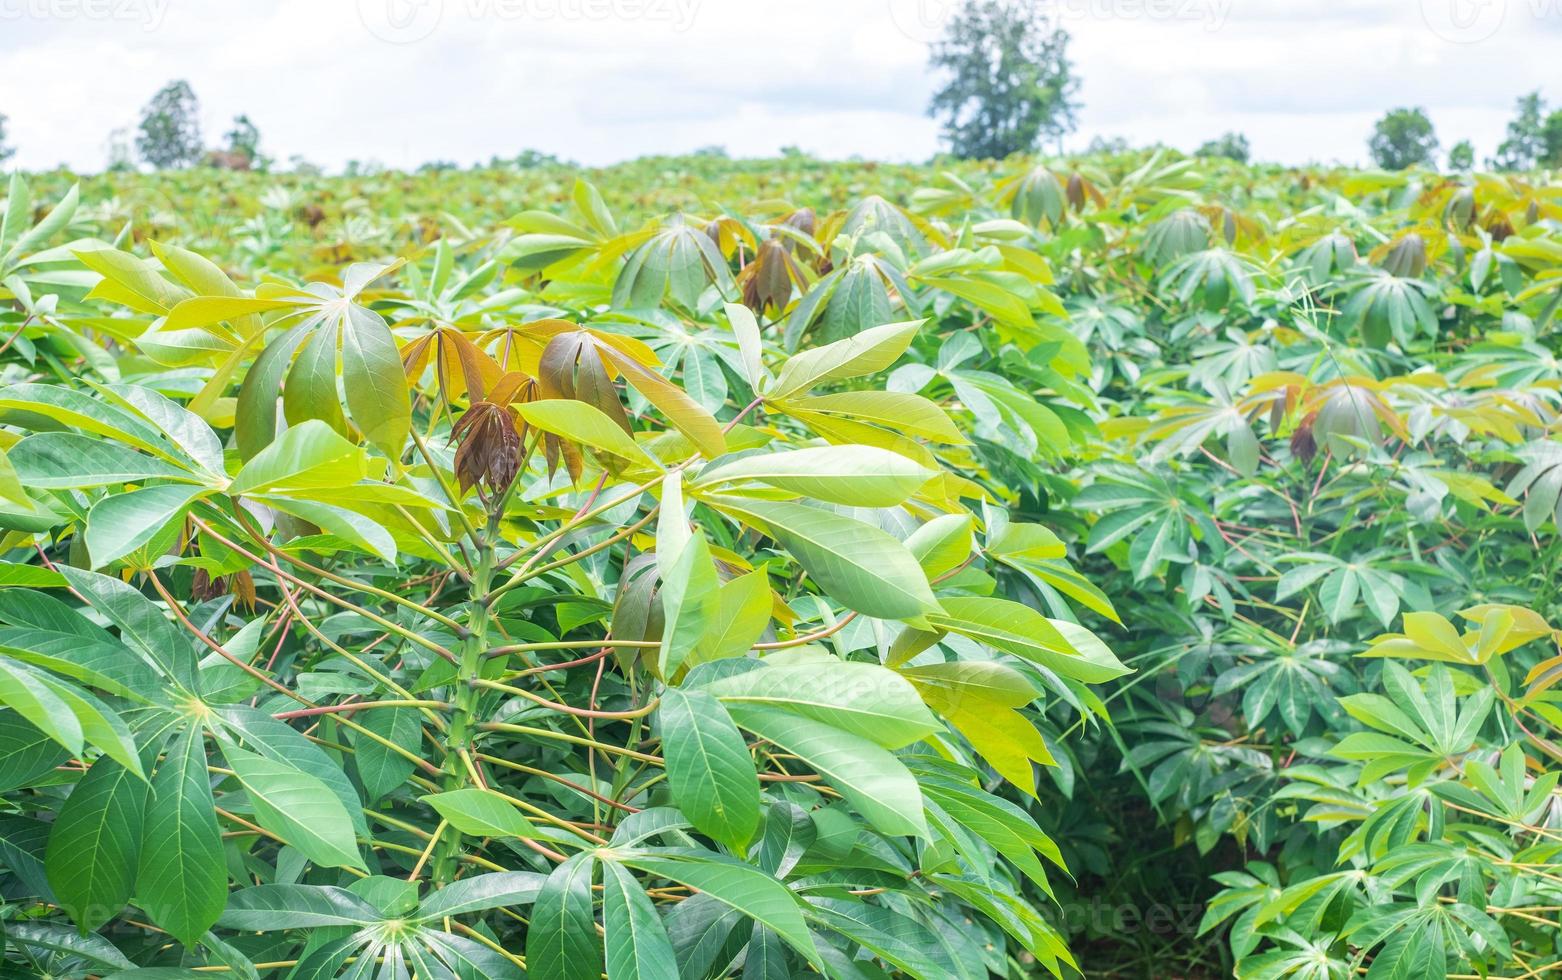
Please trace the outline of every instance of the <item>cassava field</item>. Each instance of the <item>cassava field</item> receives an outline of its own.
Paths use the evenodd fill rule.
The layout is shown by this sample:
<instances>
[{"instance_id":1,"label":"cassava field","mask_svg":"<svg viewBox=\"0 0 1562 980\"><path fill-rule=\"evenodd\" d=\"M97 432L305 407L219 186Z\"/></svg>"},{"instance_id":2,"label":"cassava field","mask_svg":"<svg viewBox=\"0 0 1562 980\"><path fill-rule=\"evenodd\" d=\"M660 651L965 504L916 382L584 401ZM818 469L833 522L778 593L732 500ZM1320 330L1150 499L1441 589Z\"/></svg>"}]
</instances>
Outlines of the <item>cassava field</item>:
<instances>
[{"instance_id":1,"label":"cassava field","mask_svg":"<svg viewBox=\"0 0 1562 980\"><path fill-rule=\"evenodd\" d=\"M331 177L194 171L13 178L0 234L0 972L28 978L498 980L1073 977L1542 978L1562 975L1562 728L1558 527L1562 494L1562 188L1545 177L1283 169L1149 152L1079 160L919 167L690 156L579 173L562 167Z\"/></svg>"}]
</instances>

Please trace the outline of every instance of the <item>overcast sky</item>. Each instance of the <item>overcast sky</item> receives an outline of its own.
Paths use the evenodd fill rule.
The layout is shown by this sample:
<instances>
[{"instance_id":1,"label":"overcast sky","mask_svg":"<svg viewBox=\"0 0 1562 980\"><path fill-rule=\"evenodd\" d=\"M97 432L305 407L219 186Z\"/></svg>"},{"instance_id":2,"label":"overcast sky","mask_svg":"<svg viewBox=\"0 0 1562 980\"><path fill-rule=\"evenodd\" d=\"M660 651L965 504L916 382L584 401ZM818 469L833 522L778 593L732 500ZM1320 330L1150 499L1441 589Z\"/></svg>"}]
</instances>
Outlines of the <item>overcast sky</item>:
<instances>
[{"instance_id":1,"label":"overcast sky","mask_svg":"<svg viewBox=\"0 0 1562 980\"><path fill-rule=\"evenodd\" d=\"M100 169L109 131L135 125L140 107L167 79L188 78L200 99L205 140L216 145L233 114L246 113L260 127L263 152L284 161L295 153L333 169L354 158L405 168L433 158L468 163L533 148L590 164L719 144L738 156L768 155L789 144L821 156L921 161L937 149L937 125L922 112L935 81L925 73L926 50L951 5L940 0L0 0L0 101L19 166ZM1038 0L1072 34L1070 54L1082 79L1080 128L1065 145L1080 149L1096 134L1190 148L1228 129L1247 133L1257 158L1291 163L1363 160L1371 123L1388 106L1421 105L1429 110L1444 148L1469 137L1482 158L1494 150L1519 93L1536 89L1562 103L1562 0Z\"/></svg>"}]
</instances>

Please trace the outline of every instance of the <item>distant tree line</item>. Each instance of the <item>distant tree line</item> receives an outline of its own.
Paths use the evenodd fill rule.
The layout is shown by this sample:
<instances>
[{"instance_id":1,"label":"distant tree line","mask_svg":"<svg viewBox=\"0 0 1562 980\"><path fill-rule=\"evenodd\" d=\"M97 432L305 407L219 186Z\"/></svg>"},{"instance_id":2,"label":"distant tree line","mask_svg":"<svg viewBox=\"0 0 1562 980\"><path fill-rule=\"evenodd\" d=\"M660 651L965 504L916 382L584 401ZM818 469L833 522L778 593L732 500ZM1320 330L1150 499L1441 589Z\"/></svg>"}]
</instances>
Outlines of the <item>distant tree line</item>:
<instances>
[{"instance_id":1,"label":"distant tree line","mask_svg":"<svg viewBox=\"0 0 1562 980\"><path fill-rule=\"evenodd\" d=\"M1515 114L1508 124L1505 138L1485 163L1489 169L1501 171L1521 171L1544 167L1562 167L1562 109L1549 111L1538 90L1522 96L1517 100ZM1377 122L1368 145L1373 160L1380 168L1397 170L1415 166L1435 167L1438 141L1430 118L1422 108L1399 108L1390 111ZM1461 140L1449 149L1446 164L1450 171L1468 171L1475 167L1475 147L1467 140Z\"/></svg>"},{"instance_id":2,"label":"distant tree line","mask_svg":"<svg viewBox=\"0 0 1562 980\"><path fill-rule=\"evenodd\" d=\"M235 170L268 170L275 162L260 151L261 135L257 126L245 113L235 116L219 147L207 148L201 135L199 101L188 81L174 80L162 87L143 108L133 135L122 129L111 133L107 144L108 170L132 170L138 162L156 169L179 169L203 165ZM487 165L491 169L525 169L573 165L553 155L529 149L509 158L494 155ZM374 161L350 160L344 170L350 177L378 172L384 168ZM426 173L463 169L457 162L436 159L420 166L417 171ZM321 168L296 155L289 159L288 168L299 173L319 173ZM12 153L5 145L5 117L0 114L0 164Z\"/></svg>"},{"instance_id":3,"label":"distant tree line","mask_svg":"<svg viewBox=\"0 0 1562 980\"><path fill-rule=\"evenodd\" d=\"M931 45L929 67L948 76L929 102L928 114L942 118L943 137L955 158L994 159L1035 151L1048 141L1056 142L1076 128L1078 78L1067 55L1069 36L1031 0L969 0L951 18L943 39ZM234 170L268 169L273 161L261 153L259 128L245 113L235 116L219 147L207 149L201 135L199 102L188 81L174 80L158 91L143 109L133 137L119 129L108 140L109 170L132 169L137 161L157 169L178 169L202 164ZM1537 90L1520 97L1505 137L1485 165L1495 171L1520 171L1543 167L1562 167L1562 108L1551 110ZM1403 107L1390 110L1376 122L1367 144L1372 161L1383 169L1400 170L1415 166L1436 167L1440 144L1430 117L1422 107ZM1252 150L1245 134L1230 132L1197 147L1196 156L1249 162ZM568 165L568 161L536 150L526 150L510 158L493 156L489 168L524 169ZM1470 140L1460 140L1447 150L1445 169L1459 173L1475 169L1476 155ZM1131 147L1125 138L1096 136L1087 148L1090 153L1122 153ZM8 140L7 117L0 112L0 166L16 153ZM460 169L458 163L436 159L419 167L424 173ZM379 169L373 162L350 161L347 172L357 175ZM714 145L694 151L695 156L725 157L726 149ZM296 155L289 164L296 171L319 171Z\"/></svg>"},{"instance_id":4,"label":"distant tree line","mask_svg":"<svg viewBox=\"0 0 1562 980\"><path fill-rule=\"evenodd\" d=\"M930 46L929 68L943 79L928 105L928 113L942 122L942 137L953 157L968 159L999 159L1018 153L1032 153L1076 129L1079 80L1067 53L1069 36L1035 0L967 0L949 19L942 38ZM1505 138L1485 164L1491 169L1513 171L1562 166L1562 109L1549 112L1538 91L1521 97ZM1367 145L1375 165L1387 169L1437 165L1439 140L1424 108L1395 108L1378 120ZM1245 134L1229 132L1198 147L1196 156L1249 162L1252 150ZM1449 148L1445 164L1451 171L1468 171L1476 166L1474 146L1466 139ZM1086 151L1092 153L1120 153L1131 148L1126 138L1095 136Z\"/></svg>"}]
</instances>

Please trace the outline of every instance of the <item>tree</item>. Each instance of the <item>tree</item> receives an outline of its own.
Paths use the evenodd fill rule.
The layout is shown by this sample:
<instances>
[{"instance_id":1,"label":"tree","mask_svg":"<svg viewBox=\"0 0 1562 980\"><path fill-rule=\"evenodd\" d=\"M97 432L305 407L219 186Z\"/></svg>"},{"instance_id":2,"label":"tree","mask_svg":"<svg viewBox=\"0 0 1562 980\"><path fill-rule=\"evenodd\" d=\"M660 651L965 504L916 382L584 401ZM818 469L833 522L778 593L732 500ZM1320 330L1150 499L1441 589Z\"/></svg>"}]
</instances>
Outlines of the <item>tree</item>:
<instances>
[{"instance_id":1,"label":"tree","mask_svg":"<svg viewBox=\"0 0 1562 980\"><path fill-rule=\"evenodd\" d=\"M1091 138L1086 148L1086 153L1092 155L1119 155L1131 152L1133 148L1127 137L1095 135Z\"/></svg>"},{"instance_id":2,"label":"tree","mask_svg":"<svg viewBox=\"0 0 1562 980\"><path fill-rule=\"evenodd\" d=\"M1562 110L1557 110L1550 113L1544 121L1541 132L1543 152L1540 164L1547 167L1562 167Z\"/></svg>"},{"instance_id":3,"label":"tree","mask_svg":"<svg viewBox=\"0 0 1562 980\"><path fill-rule=\"evenodd\" d=\"M510 167L521 170L537 169L547 167L561 167L571 165L554 154L528 148L508 159L495 156L491 158L489 165L491 169Z\"/></svg>"},{"instance_id":4,"label":"tree","mask_svg":"<svg viewBox=\"0 0 1562 980\"><path fill-rule=\"evenodd\" d=\"M1516 171L1529 170L1539 167L1562 167L1562 110L1553 110L1548 114L1540 93L1535 91L1517 99L1515 116L1508 124L1507 137L1499 146L1496 155L1487 162L1494 169Z\"/></svg>"},{"instance_id":5,"label":"tree","mask_svg":"<svg viewBox=\"0 0 1562 980\"><path fill-rule=\"evenodd\" d=\"M1432 163L1438 144L1431 121L1422 108L1393 109L1376 123L1369 145L1369 150L1376 165L1384 169L1402 170L1415 165L1426 165Z\"/></svg>"},{"instance_id":6,"label":"tree","mask_svg":"<svg viewBox=\"0 0 1562 980\"><path fill-rule=\"evenodd\" d=\"M1250 145L1245 135L1235 132L1227 132L1217 139L1204 142L1194 154L1201 157L1223 157L1242 163L1248 162L1250 155Z\"/></svg>"},{"instance_id":7,"label":"tree","mask_svg":"<svg viewBox=\"0 0 1562 980\"><path fill-rule=\"evenodd\" d=\"M1468 140L1461 140L1451 148L1448 155L1447 164L1449 170L1459 172L1466 172L1474 168L1475 154L1472 143Z\"/></svg>"},{"instance_id":8,"label":"tree","mask_svg":"<svg viewBox=\"0 0 1562 980\"><path fill-rule=\"evenodd\" d=\"M14 155L15 149L8 145L6 125L8 121L8 117L4 114L0 112L0 165L2 165Z\"/></svg>"},{"instance_id":9,"label":"tree","mask_svg":"<svg viewBox=\"0 0 1562 980\"><path fill-rule=\"evenodd\" d=\"M930 102L928 115L943 118L943 137L955 156L963 158L999 158L1036 149L1043 139L1057 139L1075 128L1077 103L1072 99L1079 85L1066 52L1069 34L1038 13L1038 6L1020 0L971 0L950 20L944 39L932 46L929 67L951 76Z\"/></svg>"},{"instance_id":10,"label":"tree","mask_svg":"<svg viewBox=\"0 0 1562 980\"><path fill-rule=\"evenodd\" d=\"M199 122L199 102L187 81L177 80L164 86L143 109L135 146L143 161L158 169L171 169L193 165L202 158L202 146Z\"/></svg>"},{"instance_id":11,"label":"tree","mask_svg":"<svg viewBox=\"0 0 1562 980\"><path fill-rule=\"evenodd\" d=\"M254 163L259 157L258 147L260 136L257 128L247 115L241 114L234 117L232 127L225 135L228 144L227 149L229 153L242 154Z\"/></svg>"},{"instance_id":12,"label":"tree","mask_svg":"<svg viewBox=\"0 0 1562 980\"><path fill-rule=\"evenodd\" d=\"M1543 129L1544 104L1539 92L1535 91L1522 96L1517 100L1515 116L1508 124L1506 138L1499 145L1495 156L1489 159L1488 164L1495 170L1528 170L1534 168L1545 152Z\"/></svg>"},{"instance_id":13,"label":"tree","mask_svg":"<svg viewBox=\"0 0 1562 980\"><path fill-rule=\"evenodd\" d=\"M258 129L246 115L241 114L233 118L233 128L224 134L227 141L227 148L212 150L205 155L205 165L231 170L246 171L254 169L267 169L270 161L260 155L258 150L259 136Z\"/></svg>"}]
</instances>

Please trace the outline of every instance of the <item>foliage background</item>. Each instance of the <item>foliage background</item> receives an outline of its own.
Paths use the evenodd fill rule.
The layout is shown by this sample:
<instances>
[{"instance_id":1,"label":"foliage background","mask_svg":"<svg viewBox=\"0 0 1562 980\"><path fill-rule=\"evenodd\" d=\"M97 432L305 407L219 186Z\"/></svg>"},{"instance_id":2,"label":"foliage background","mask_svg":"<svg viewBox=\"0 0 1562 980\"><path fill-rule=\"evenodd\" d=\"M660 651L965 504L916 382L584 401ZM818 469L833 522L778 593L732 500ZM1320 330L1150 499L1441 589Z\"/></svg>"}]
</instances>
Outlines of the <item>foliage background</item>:
<instances>
[{"instance_id":1,"label":"foliage background","mask_svg":"<svg viewBox=\"0 0 1562 980\"><path fill-rule=\"evenodd\" d=\"M840 340L887 322L932 318L885 385L935 399L975 435L968 465L1017 520L1056 531L1083 580L1068 587L1023 567L1005 585L1028 604L1093 628L1135 672L1100 692L1112 724L1094 724L1054 691L1027 710L1057 765L1038 768L1037 799L1003 789L1056 843L1075 880L1056 882L1057 906L1034 894L1091 975L1395 976L1547 974L1557 960L1554 702L1557 510L1562 470L1554 436L1560 368L1553 333L1562 258L1556 189L1547 175L1476 176L1286 169L1159 153L1053 162L955 163L935 168L698 158L646 160L586 175L621 228L666 233L673 211L713 236L732 276L755 265L740 229L812 207L830 260L777 280L748 273L749 298L778 348ZM48 244L91 234L145 256L154 240L213 256L240 281L339 279L346 264L404 255L410 262L373 301L410 344L435 320L535 319L625 306L620 268L562 270L546 211L589 231L564 252L600 249L569 170L538 170L330 178L195 171L93 178L67 228L54 229ZM122 356L152 317L114 325L107 302L36 311L11 281L9 382L107 372L193 397L208 371ZM685 388L713 367L731 393L725 321L708 289L726 288L710 264L644 333ZM495 256L505 270L468 297L441 297L410 271L435 265L441 242L467 272ZM0 268L9 276L89 284L96 278L64 254L57 266ZM32 181L38 201L56 201L74 181L61 173ZM65 955L22 942L13 956ZM35 797L7 795L7 806L27 811Z\"/></svg>"}]
</instances>

